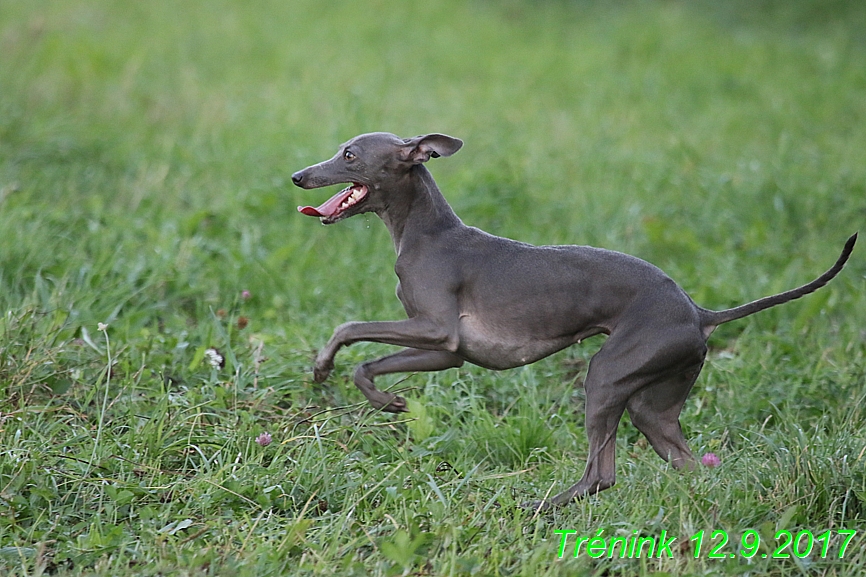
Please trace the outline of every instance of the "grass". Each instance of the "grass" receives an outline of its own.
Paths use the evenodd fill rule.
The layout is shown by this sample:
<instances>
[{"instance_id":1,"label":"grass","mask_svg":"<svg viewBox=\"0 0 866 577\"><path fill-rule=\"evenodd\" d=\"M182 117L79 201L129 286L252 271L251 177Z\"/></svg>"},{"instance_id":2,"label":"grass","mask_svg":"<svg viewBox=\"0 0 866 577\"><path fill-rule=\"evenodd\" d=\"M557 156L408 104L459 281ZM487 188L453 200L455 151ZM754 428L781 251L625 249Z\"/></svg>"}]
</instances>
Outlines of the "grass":
<instances>
[{"instance_id":1,"label":"grass","mask_svg":"<svg viewBox=\"0 0 866 577\"><path fill-rule=\"evenodd\" d=\"M295 205L319 203L326 193L292 188L290 173L332 155L337 144L362 131L385 130L408 136L436 130L466 139L460 154L430 164L446 196L468 224L533 243L586 243L634 253L666 269L702 306L722 308L801 284L827 268L866 215L866 10L860 2L503 1L374 2L51 2L36 0L0 4L0 570L6 575L628 575L641 574L860 575L866 571L861 533L839 559L840 529L862 530L866 516L866 338L866 263L860 246L842 275L817 295L724 327L713 336L711 355L683 413L683 427L696 454L719 454L722 466L680 475L659 460L627 419L618 432L618 485L609 491L550 514L531 516L516 506L579 479L586 456L581 379L599 338L524 368L499 373L472 368L380 380L413 400L410 419L370 412L350 381L353 364L391 349L363 342L340 353L334 375L321 387L311 383L311 359L335 325L347 320L400 318L390 241L376 217L359 217L327 229L295 213ZM673 559L558 558L560 529L586 536L674 535ZM828 556L771 558L781 530L834 534ZM747 561L739 552L750 528L763 537L759 554ZM730 536L725 559L708 558L717 529ZM690 537L703 529L708 538L697 560ZM226 365L213 368L204 353L217 347ZM265 447L254 440L266 431L274 441Z\"/></svg>"}]
</instances>

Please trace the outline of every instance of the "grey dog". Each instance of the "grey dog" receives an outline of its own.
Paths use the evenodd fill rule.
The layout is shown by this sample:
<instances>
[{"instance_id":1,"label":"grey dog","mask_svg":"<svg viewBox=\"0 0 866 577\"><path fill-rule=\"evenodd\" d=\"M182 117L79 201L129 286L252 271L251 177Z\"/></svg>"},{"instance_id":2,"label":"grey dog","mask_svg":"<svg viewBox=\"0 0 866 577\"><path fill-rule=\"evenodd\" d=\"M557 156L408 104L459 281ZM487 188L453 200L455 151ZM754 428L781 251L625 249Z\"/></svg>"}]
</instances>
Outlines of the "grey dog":
<instances>
[{"instance_id":1,"label":"grey dog","mask_svg":"<svg viewBox=\"0 0 866 577\"><path fill-rule=\"evenodd\" d=\"M379 375L402 372L435 371L461 366L465 361L490 369L506 369L529 364L594 335L607 334L607 340L590 361L585 381L586 414L589 454L584 475L578 482L550 500L531 504L543 509L610 488L615 483L615 433L624 410L660 456L678 468L695 463L679 424L680 411L702 367L707 351L706 341L717 326L809 294L825 285L839 273L853 250L857 234L850 237L833 268L801 287L727 310L711 311L700 307L660 269L636 257L609 250L583 246L535 246L495 236L466 225L457 217L423 164L431 158L451 156L462 147L462 140L436 133L404 140L390 133L361 134L342 145L333 158L297 172L291 178L298 187L312 189L341 183L350 185L318 207L299 207L299 211L328 225L357 214L375 212L388 227L396 252L397 294L408 316L406 320L340 324L317 356L313 375L317 383L327 379L339 348L364 340L406 347L398 352L357 366L353 382L375 408L392 412L406 411L405 399L376 389L373 380Z\"/></svg>"}]
</instances>

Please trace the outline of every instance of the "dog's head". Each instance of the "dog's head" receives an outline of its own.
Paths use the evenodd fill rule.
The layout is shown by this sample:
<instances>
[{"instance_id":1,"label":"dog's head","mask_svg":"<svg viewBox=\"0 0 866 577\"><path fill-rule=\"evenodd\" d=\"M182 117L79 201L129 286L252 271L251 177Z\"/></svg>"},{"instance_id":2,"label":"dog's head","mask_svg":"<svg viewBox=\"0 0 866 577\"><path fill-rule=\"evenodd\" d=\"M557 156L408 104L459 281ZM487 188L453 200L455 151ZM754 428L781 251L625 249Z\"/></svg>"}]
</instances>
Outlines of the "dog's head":
<instances>
[{"instance_id":1,"label":"dog's head","mask_svg":"<svg viewBox=\"0 0 866 577\"><path fill-rule=\"evenodd\" d=\"M387 195L395 190L400 190L401 183L414 167L436 157L452 155L462 147L462 140L441 134L430 134L408 139L402 139L392 134L379 132L360 135L341 145L336 155L328 160L301 170L292 175L294 185L307 189L311 189L338 184L349 185L318 207L297 207L305 215L319 217L324 224L331 224L357 214L384 210L387 206Z\"/></svg>"}]
</instances>

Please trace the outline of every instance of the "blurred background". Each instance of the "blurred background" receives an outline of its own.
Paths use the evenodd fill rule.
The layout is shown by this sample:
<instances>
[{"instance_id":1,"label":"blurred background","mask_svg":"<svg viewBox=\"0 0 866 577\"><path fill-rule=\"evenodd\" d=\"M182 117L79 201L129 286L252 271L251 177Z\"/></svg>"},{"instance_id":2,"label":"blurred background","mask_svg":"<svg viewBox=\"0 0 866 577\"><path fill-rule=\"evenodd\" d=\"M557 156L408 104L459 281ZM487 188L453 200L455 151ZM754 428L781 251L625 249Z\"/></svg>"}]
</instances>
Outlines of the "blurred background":
<instances>
[{"instance_id":1,"label":"blurred background","mask_svg":"<svg viewBox=\"0 0 866 577\"><path fill-rule=\"evenodd\" d=\"M117 281L182 269L181 295L217 302L222 292L253 287L297 311L313 312L325 305L396 309L390 286L365 281L391 258L383 227L362 217L326 231L293 212L297 204L317 204L327 193L292 188L290 173L332 155L338 144L359 133L383 129L405 137L439 130L467 141L459 156L430 165L447 197L468 224L534 243L587 243L635 253L662 266L708 307L742 301L736 276L758 274L756 260L785 287L795 281L783 272L792 260L807 259L809 274L830 262L847 234L859 228L866 210L864 147L866 9L861 2L679 2L487 1L419 3L296 2L6 2L0 14L0 185L3 189L0 296L9 307L31 292L38 274L84 283L102 258L113 262L98 272ZM349 288L364 289L369 305L352 305L348 290L316 296L335 272ZM749 278L749 296L775 290L768 280Z\"/></svg>"}]
</instances>

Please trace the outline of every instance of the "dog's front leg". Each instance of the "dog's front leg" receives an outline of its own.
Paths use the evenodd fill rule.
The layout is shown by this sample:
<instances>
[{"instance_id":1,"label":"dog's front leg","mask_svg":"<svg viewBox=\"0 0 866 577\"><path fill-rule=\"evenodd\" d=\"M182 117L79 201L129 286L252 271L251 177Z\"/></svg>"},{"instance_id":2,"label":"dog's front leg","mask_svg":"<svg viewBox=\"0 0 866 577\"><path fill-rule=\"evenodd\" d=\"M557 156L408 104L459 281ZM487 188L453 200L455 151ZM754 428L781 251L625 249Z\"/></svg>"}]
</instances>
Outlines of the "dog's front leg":
<instances>
[{"instance_id":1,"label":"dog's front leg","mask_svg":"<svg viewBox=\"0 0 866 577\"><path fill-rule=\"evenodd\" d=\"M458 337L456 325L452 328L422 317L417 317L399 321L351 322L338 326L329 341L317 356L314 372L315 382L322 382L327 378L334 366L334 358L339 349L360 341L376 342L416 349L456 352L458 344Z\"/></svg>"},{"instance_id":2,"label":"dog's front leg","mask_svg":"<svg viewBox=\"0 0 866 577\"><path fill-rule=\"evenodd\" d=\"M363 363L356 368L354 376L354 383L364 395L374 408L389 412L407 412L407 405L405 399L388 392L379 391L374 385L374 379L380 375L395 373L423 371L436 371L463 366L464 360L456 354L446 351L437 351L408 348L394 354Z\"/></svg>"}]
</instances>

